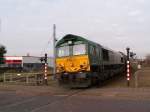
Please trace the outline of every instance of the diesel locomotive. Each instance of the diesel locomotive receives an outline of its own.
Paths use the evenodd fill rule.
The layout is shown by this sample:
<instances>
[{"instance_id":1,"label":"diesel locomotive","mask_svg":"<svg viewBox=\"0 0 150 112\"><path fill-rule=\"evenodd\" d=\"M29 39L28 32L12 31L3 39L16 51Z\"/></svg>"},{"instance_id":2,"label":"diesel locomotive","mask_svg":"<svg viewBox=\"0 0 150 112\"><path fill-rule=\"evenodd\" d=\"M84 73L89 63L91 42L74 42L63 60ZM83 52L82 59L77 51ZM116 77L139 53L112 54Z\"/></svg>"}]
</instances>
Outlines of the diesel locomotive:
<instances>
[{"instance_id":1,"label":"diesel locomotive","mask_svg":"<svg viewBox=\"0 0 150 112\"><path fill-rule=\"evenodd\" d=\"M121 52L116 52L101 45L95 42L86 39L82 37L70 34L68 34L58 41L56 45L56 74L58 81L60 85L66 85L72 87L86 87L90 86L94 84L97 84L106 80L109 78L121 73L124 72L125 68L126 56Z\"/></svg>"}]
</instances>

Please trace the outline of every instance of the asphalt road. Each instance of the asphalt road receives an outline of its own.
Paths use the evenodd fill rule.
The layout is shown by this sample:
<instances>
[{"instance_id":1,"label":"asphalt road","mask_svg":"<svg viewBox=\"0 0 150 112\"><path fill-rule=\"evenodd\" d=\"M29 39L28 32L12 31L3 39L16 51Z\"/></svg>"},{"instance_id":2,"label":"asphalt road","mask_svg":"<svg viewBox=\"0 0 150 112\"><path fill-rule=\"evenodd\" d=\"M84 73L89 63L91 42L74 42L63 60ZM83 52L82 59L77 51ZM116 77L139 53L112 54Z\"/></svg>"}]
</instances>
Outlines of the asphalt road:
<instances>
[{"instance_id":1,"label":"asphalt road","mask_svg":"<svg viewBox=\"0 0 150 112\"><path fill-rule=\"evenodd\" d=\"M109 98L101 96L85 96L76 94L68 95L67 94L51 95L47 93L41 94L28 94L18 93L15 91L0 91L0 112L150 112L150 100L122 99Z\"/></svg>"},{"instance_id":2,"label":"asphalt road","mask_svg":"<svg viewBox=\"0 0 150 112\"><path fill-rule=\"evenodd\" d=\"M109 81L105 84L99 88L91 88L84 90L70 90L58 87L54 84L53 86L28 86L14 85L0 84L0 112L150 112L150 88L134 88L134 80L132 77L130 88L126 88L126 81L124 77L117 77L112 80Z\"/></svg>"}]
</instances>

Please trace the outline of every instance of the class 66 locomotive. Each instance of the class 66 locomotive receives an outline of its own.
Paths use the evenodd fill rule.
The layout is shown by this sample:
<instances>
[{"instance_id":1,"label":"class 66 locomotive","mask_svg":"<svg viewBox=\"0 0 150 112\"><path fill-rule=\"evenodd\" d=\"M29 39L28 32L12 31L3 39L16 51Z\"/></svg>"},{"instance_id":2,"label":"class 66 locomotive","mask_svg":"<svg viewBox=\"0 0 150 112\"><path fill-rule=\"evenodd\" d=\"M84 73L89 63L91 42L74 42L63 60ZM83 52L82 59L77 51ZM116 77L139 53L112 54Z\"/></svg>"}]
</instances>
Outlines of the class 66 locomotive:
<instances>
[{"instance_id":1,"label":"class 66 locomotive","mask_svg":"<svg viewBox=\"0 0 150 112\"><path fill-rule=\"evenodd\" d=\"M70 34L68 34L58 41L56 45L56 76L60 85L65 85L71 87L88 87L95 84L99 84L112 77L125 71L125 67L126 57L122 52L116 52L107 48L104 47L97 43L88 40L82 37Z\"/></svg>"}]
</instances>

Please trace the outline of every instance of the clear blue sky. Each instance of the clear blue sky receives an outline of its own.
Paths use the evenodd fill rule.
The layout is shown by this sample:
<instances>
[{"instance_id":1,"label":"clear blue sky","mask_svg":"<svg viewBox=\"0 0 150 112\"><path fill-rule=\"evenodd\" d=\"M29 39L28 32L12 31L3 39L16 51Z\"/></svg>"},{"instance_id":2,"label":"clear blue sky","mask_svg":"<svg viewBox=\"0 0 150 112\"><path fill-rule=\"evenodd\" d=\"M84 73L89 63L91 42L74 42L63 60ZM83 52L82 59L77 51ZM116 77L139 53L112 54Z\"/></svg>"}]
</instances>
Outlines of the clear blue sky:
<instances>
[{"instance_id":1,"label":"clear blue sky","mask_svg":"<svg viewBox=\"0 0 150 112\"><path fill-rule=\"evenodd\" d=\"M28 52L31 55L40 56L44 54L44 52L48 52L49 55L52 55L52 29L54 22L57 26L57 38L61 39L60 38L69 33L79 35L85 37L90 40L95 41L103 45L115 50L125 51L126 46L131 46L132 50L136 52L139 57L144 56L150 52L150 16L149 10L150 10L150 0L0 0L0 18L1 24L0 39L0 43L6 46L8 51L7 55L26 55Z\"/></svg>"}]
</instances>

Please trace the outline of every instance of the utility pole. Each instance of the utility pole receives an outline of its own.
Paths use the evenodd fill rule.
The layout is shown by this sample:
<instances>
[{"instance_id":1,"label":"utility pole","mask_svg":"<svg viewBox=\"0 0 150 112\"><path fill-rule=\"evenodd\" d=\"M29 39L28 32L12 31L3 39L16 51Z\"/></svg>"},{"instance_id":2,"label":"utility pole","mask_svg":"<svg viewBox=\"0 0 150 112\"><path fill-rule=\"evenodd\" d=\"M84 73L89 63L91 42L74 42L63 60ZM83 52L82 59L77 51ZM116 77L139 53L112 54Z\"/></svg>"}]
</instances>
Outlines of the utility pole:
<instances>
[{"instance_id":1,"label":"utility pole","mask_svg":"<svg viewBox=\"0 0 150 112\"><path fill-rule=\"evenodd\" d=\"M127 85L129 88L130 84L130 58L129 60L130 54L130 48L128 47L126 48L127 52Z\"/></svg>"},{"instance_id":2,"label":"utility pole","mask_svg":"<svg viewBox=\"0 0 150 112\"><path fill-rule=\"evenodd\" d=\"M53 28L53 75L55 79L56 75L55 77L56 74L56 51L55 47L57 39L56 38L56 25L54 23Z\"/></svg>"},{"instance_id":3,"label":"utility pole","mask_svg":"<svg viewBox=\"0 0 150 112\"><path fill-rule=\"evenodd\" d=\"M2 29L2 22L0 17L0 33Z\"/></svg>"}]
</instances>

